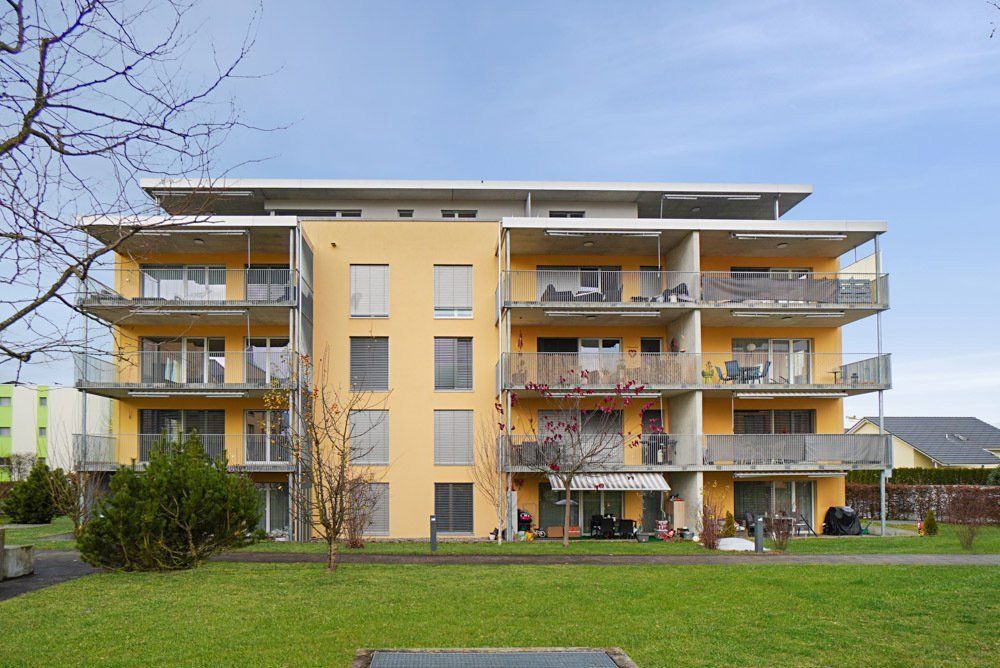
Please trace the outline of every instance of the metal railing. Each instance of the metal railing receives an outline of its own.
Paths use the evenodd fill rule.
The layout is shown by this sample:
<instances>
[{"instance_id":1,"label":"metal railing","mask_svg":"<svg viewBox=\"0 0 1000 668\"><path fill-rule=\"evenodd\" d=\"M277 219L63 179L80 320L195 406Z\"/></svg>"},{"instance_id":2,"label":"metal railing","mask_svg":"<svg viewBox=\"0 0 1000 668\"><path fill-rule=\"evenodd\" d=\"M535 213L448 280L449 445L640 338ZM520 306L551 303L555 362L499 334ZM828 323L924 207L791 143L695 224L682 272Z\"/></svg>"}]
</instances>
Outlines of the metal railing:
<instances>
[{"instance_id":1,"label":"metal railing","mask_svg":"<svg viewBox=\"0 0 1000 668\"><path fill-rule=\"evenodd\" d=\"M192 304L197 305L293 305L295 301L296 272L288 268L229 269L220 267L152 267L140 269L113 269L105 278L92 276L88 280L86 294L79 297L79 304L86 307L127 305L151 307Z\"/></svg>"},{"instance_id":2,"label":"metal railing","mask_svg":"<svg viewBox=\"0 0 1000 668\"><path fill-rule=\"evenodd\" d=\"M858 467L862 466L881 467L889 464L891 443L889 435L866 434L730 434L730 435L704 435L703 461L705 465L728 467L801 465Z\"/></svg>"},{"instance_id":3,"label":"metal railing","mask_svg":"<svg viewBox=\"0 0 1000 668\"><path fill-rule=\"evenodd\" d=\"M786 386L824 385L855 389L874 389L891 384L890 355L840 353L764 352L649 353L627 352L529 353L503 353L499 370L501 387L515 390L539 385L551 390L582 389L613 389L630 383L645 388L704 386L756 386L763 385Z\"/></svg>"},{"instance_id":4,"label":"metal railing","mask_svg":"<svg viewBox=\"0 0 1000 668\"><path fill-rule=\"evenodd\" d=\"M120 353L75 353L74 358L76 385L82 387L132 387L168 388L182 386L204 387L237 385L261 388L288 385L291 381L293 360L291 354L285 350L208 352L196 351L161 351L124 351Z\"/></svg>"},{"instance_id":5,"label":"metal railing","mask_svg":"<svg viewBox=\"0 0 1000 668\"><path fill-rule=\"evenodd\" d=\"M506 305L570 304L651 305L671 303L693 303L709 305L752 305L762 304L884 307L888 305L888 276L883 274L832 272L705 272L606 270L599 269L568 270L508 270L503 273L502 298Z\"/></svg>"},{"instance_id":6,"label":"metal railing","mask_svg":"<svg viewBox=\"0 0 1000 668\"><path fill-rule=\"evenodd\" d=\"M157 449L175 447L184 441L186 434L91 434L85 435L73 434L73 456L75 464L79 467L115 468L133 463L146 464ZM214 459L226 458L231 465L287 464L292 460L288 436L276 434L199 434L198 436L207 457Z\"/></svg>"}]
</instances>

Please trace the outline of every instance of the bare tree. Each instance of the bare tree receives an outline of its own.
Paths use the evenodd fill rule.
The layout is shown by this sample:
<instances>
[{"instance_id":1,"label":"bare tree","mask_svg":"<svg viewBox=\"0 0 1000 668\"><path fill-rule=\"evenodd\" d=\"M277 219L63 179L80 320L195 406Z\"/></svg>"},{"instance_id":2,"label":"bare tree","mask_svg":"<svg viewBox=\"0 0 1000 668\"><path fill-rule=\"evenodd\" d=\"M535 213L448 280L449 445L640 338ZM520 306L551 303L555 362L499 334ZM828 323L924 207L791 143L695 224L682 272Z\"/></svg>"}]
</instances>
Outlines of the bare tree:
<instances>
[{"instance_id":1,"label":"bare tree","mask_svg":"<svg viewBox=\"0 0 1000 668\"><path fill-rule=\"evenodd\" d=\"M91 511L103 487L103 482L106 474L102 472L72 471L67 473L60 469L56 469L49 474L48 481L54 503L58 514L67 516L72 520L74 528L74 537L79 539L90 516Z\"/></svg>"},{"instance_id":2,"label":"bare tree","mask_svg":"<svg viewBox=\"0 0 1000 668\"><path fill-rule=\"evenodd\" d=\"M342 388L329 382L328 352L317 361L301 355L295 368L301 393L296 400L289 402L288 392L275 390L266 397L266 405L273 409L289 409L292 426L288 439L292 457L300 464L303 480L291 489L291 499L301 516L327 544L327 569L334 572L338 566L339 543L345 536L357 539L364 533L376 501L374 485L380 481L387 467L371 465L376 446L367 437L379 429L384 420L388 395Z\"/></svg>"},{"instance_id":3,"label":"bare tree","mask_svg":"<svg viewBox=\"0 0 1000 668\"><path fill-rule=\"evenodd\" d=\"M34 465L36 457L32 454L28 453L15 453L10 456L10 463L9 467L10 479L13 481L21 481L26 480Z\"/></svg>"},{"instance_id":4,"label":"bare tree","mask_svg":"<svg viewBox=\"0 0 1000 668\"><path fill-rule=\"evenodd\" d=\"M226 173L212 161L221 143L235 131L246 129L234 102L222 97L251 49L258 13L252 9L248 30L230 57L220 59L213 45L199 36L195 6L190 0L76 0L26 3L22 0L4 0L0 5L0 320L0 366L15 380L25 362L52 357L79 348L79 319L70 317L76 306L75 292L101 262L137 232L141 220L147 228L176 225L174 220L147 221L161 210L139 187L140 176L198 180L210 193L216 184L205 175ZM87 239L80 228L82 215L107 223L99 240ZM211 198L177 204L195 214L188 223L197 221L199 205L207 207ZM208 65L204 77L194 74Z\"/></svg>"},{"instance_id":5,"label":"bare tree","mask_svg":"<svg viewBox=\"0 0 1000 668\"><path fill-rule=\"evenodd\" d=\"M598 393L584 386L588 378L588 371L567 370L559 379L557 391L548 385L528 383L525 390L537 392L551 410L549 416L540 418L537 425L532 421L529 436L509 436L512 463L521 465L558 480L564 491L563 547L568 547L571 522L572 486L574 480L580 473L611 468L622 462L624 450L640 445L641 435L624 432L624 412L645 389L633 381L618 384L608 393ZM639 411L652 407L648 402Z\"/></svg>"},{"instance_id":6,"label":"bare tree","mask_svg":"<svg viewBox=\"0 0 1000 668\"><path fill-rule=\"evenodd\" d=\"M508 486L502 460L503 437L506 432L503 406L498 402L495 407L500 420L483 420L477 430L474 452L473 479L475 487L496 510L497 541L501 544L503 534L507 524L509 512L508 503Z\"/></svg>"}]
</instances>

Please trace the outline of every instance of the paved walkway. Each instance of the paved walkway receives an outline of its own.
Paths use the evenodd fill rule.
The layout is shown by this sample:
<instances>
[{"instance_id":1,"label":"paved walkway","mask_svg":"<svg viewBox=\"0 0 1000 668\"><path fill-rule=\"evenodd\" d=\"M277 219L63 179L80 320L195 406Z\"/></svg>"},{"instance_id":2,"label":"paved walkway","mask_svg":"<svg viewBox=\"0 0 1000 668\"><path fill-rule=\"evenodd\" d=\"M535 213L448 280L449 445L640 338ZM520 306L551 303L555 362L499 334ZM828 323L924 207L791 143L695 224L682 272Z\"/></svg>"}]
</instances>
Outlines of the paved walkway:
<instances>
[{"instance_id":1,"label":"paved walkway","mask_svg":"<svg viewBox=\"0 0 1000 668\"><path fill-rule=\"evenodd\" d=\"M21 594L47 587L97 572L97 569L81 561L79 555L76 551L60 551L36 550L36 566L35 573L31 575L0 582L0 602Z\"/></svg>"},{"instance_id":2,"label":"paved walkway","mask_svg":"<svg viewBox=\"0 0 1000 668\"><path fill-rule=\"evenodd\" d=\"M867 565L969 565L1000 566L1000 554L779 554L751 555L721 554L689 555L442 555L423 555L347 553L341 552L341 563L451 565L647 565L693 565L792 564L815 565L856 564ZM230 552L214 557L215 561L250 563L325 563L327 555L319 553Z\"/></svg>"}]
</instances>

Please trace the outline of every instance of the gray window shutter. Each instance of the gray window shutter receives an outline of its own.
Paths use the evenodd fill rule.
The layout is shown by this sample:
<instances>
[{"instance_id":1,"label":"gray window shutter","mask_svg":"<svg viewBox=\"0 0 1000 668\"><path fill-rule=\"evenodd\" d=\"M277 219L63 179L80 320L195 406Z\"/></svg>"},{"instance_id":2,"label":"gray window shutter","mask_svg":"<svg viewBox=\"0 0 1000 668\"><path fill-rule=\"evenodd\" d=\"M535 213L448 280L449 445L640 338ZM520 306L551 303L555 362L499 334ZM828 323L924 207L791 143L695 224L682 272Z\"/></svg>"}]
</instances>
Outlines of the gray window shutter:
<instances>
[{"instance_id":1,"label":"gray window shutter","mask_svg":"<svg viewBox=\"0 0 1000 668\"><path fill-rule=\"evenodd\" d=\"M434 265L434 301L435 311L454 316L457 312L471 317L473 305L473 269L471 265Z\"/></svg>"},{"instance_id":2,"label":"gray window shutter","mask_svg":"<svg viewBox=\"0 0 1000 668\"><path fill-rule=\"evenodd\" d=\"M370 483L373 490L373 498L374 504L372 508L368 523L365 530L366 535L389 535L389 483Z\"/></svg>"},{"instance_id":3,"label":"gray window shutter","mask_svg":"<svg viewBox=\"0 0 1000 668\"><path fill-rule=\"evenodd\" d=\"M439 465L473 465L473 410L434 410L434 464Z\"/></svg>"},{"instance_id":4,"label":"gray window shutter","mask_svg":"<svg viewBox=\"0 0 1000 668\"><path fill-rule=\"evenodd\" d=\"M368 317L387 317L389 313L389 265L350 265L350 312L351 316Z\"/></svg>"},{"instance_id":5,"label":"gray window shutter","mask_svg":"<svg viewBox=\"0 0 1000 668\"><path fill-rule=\"evenodd\" d=\"M350 337L350 386L352 391L387 391L389 382L389 342L388 337Z\"/></svg>"},{"instance_id":6,"label":"gray window shutter","mask_svg":"<svg viewBox=\"0 0 1000 668\"><path fill-rule=\"evenodd\" d=\"M368 464L387 465L389 461L389 412L385 410L360 410L352 411L349 417L349 421L352 461L359 464Z\"/></svg>"},{"instance_id":7,"label":"gray window shutter","mask_svg":"<svg viewBox=\"0 0 1000 668\"><path fill-rule=\"evenodd\" d=\"M437 337L435 341L435 390L472 390L472 338L453 338Z\"/></svg>"},{"instance_id":8,"label":"gray window shutter","mask_svg":"<svg viewBox=\"0 0 1000 668\"><path fill-rule=\"evenodd\" d=\"M442 533L473 533L473 483L435 483L435 513L438 531Z\"/></svg>"}]
</instances>

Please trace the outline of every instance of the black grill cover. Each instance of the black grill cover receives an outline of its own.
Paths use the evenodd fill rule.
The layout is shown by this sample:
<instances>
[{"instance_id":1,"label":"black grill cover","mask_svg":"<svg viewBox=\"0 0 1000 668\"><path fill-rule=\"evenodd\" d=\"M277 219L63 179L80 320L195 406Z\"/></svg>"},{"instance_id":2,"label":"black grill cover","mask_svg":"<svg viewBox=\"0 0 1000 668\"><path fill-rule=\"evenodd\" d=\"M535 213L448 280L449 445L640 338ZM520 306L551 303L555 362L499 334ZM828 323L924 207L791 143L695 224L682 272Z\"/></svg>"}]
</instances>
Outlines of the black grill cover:
<instances>
[{"instance_id":1,"label":"black grill cover","mask_svg":"<svg viewBox=\"0 0 1000 668\"><path fill-rule=\"evenodd\" d=\"M823 525L823 533L826 535L862 535L862 527L857 512L850 507L846 506L830 507L826 513Z\"/></svg>"}]
</instances>

